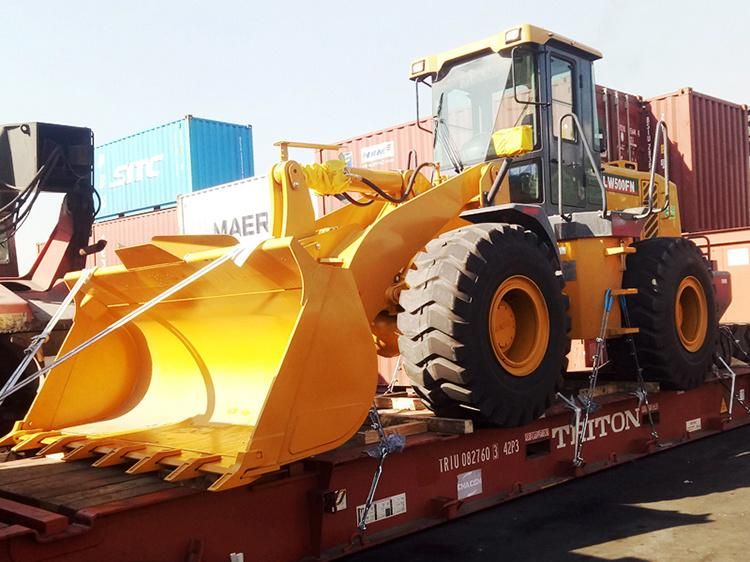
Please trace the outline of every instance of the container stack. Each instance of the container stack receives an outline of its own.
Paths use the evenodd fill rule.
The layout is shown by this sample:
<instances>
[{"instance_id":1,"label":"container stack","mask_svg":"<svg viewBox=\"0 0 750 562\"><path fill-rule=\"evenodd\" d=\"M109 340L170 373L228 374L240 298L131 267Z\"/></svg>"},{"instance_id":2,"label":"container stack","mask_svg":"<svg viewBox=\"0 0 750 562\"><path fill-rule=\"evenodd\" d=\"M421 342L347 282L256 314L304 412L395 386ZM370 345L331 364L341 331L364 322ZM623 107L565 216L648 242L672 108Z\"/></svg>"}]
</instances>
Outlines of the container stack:
<instances>
[{"instance_id":1,"label":"container stack","mask_svg":"<svg viewBox=\"0 0 750 562\"><path fill-rule=\"evenodd\" d=\"M250 242L259 242L270 237L271 205L271 196L267 176L260 176L181 195L177 197L177 208L180 234L226 234Z\"/></svg>"},{"instance_id":2,"label":"container stack","mask_svg":"<svg viewBox=\"0 0 750 562\"><path fill-rule=\"evenodd\" d=\"M748 191L748 163L750 156L747 129L747 107L696 92L688 87L675 92L647 100L646 104L651 130L658 119L664 119L668 127L670 142L670 179L676 183L679 191L681 220L684 232L725 229L750 226L750 195Z\"/></svg>"},{"instance_id":3,"label":"container stack","mask_svg":"<svg viewBox=\"0 0 750 562\"><path fill-rule=\"evenodd\" d=\"M647 118L643 98L639 96L597 85L596 90L596 103L599 128L605 140L605 149L601 156L603 161L608 162L622 160L636 162L639 169L649 169L649 150L650 140L647 134Z\"/></svg>"},{"instance_id":4,"label":"container stack","mask_svg":"<svg viewBox=\"0 0 750 562\"><path fill-rule=\"evenodd\" d=\"M121 263L116 253L116 249L143 244L151 240L154 236L179 234L177 212L176 208L172 208L131 215L93 223L91 239L93 244L104 239L107 243L104 250L90 256L87 265L90 267L95 265L99 267L117 265Z\"/></svg>"},{"instance_id":5,"label":"container stack","mask_svg":"<svg viewBox=\"0 0 750 562\"><path fill-rule=\"evenodd\" d=\"M682 228L686 232L750 227L750 150L747 106L737 104L695 92L690 87L650 99L597 85L597 115L600 129L606 141L606 149L602 154L602 162L626 160L636 163L639 170L650 170L653 134L658 119L664 118L668 128L670 152L670 179L676 183L679 193ZM330 151L323 154L324 159L341 157L351 166L369 168L403 169L408 167L410 153L414 150L419 162L432 159L432 136L417 126L415 121L342 140L339 155ZM333 197L321 197L318 205L319 211L325 214L346 204ZM423 120L420 126L430 129L429 120Z\"/></svg>"},{"instance_id":6,"label":"container stack","mask_svg":"<svg viewBox=\"0 0 750 562\"><path fill-rule=\"evenodd\" d=\"M96 259L99 266L119 263L114 252L117 247L147 242L153 234L227 234L261 241L268 236L271 208L266 178L251 178L253 171L251 127L189 117L96 148L96 183L104 202L99 217L107 219L94 225L94 239L108 239L111 246ZM599 126L607 142L602 161L630 160L640 169L649 170L654 126L659 117L666 119L670 140L670 177L678 186L683 229L688 232L750 227L748 108L686 89L649 99L597 85L597 109ZM322 159L342 158L352 167L402 169L433 158L433 149L430 120L396 125L343 140L340 152L326 151ZM317 212L323 215L345 204L334 197L318 197Z\"/></svg>"},{"instance_id":7,"label":"container stack","mask_svg":"<svg viewBox=\"0 0 750 562\"><path fill-rule=\"evenodd\" d=\"M178 195L253 176L254 171L251 127L186 116L187 117L99 146L95 148L95 184L102 200L98 219L106 219L167 206L174 206Z\"/></svg>"},{"instance_id":8,"label":"container stack","mask_svg":"<svg viewBox=\"0 0 750 562\"><path fill-rule=\"evenodd\" d=\"M117 248L144 243L156 235L179 234L179 225L176 204L179 196L200 191L217 185L252 177L254 172L252 126L235 124L188 116L182 119L140 132L95 148L95 184L101 198L101 206L92 234L93 241L108 240L107 249L92 259L99 266L120 264L115 252Z\"/></svg>"}]
</instances>

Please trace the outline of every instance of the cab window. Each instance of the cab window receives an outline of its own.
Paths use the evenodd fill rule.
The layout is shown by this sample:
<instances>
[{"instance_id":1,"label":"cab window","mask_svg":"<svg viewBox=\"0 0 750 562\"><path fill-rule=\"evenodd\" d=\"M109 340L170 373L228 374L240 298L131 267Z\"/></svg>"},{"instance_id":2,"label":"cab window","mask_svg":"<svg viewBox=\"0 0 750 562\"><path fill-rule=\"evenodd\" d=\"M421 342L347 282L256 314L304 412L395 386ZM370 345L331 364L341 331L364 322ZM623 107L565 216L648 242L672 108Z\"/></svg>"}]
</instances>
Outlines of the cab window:
<instances>
[{"instance_id":1,"label":"cab window","mask_svg":"<svg viewBox=\"0 0 750 562\"><path fill-rule=\"evenodd\" d=\"M553 135L567 141L576 142L576 133L574 125L571 119L566 119L563 125L562 134L560 131L560 119L563 115L573 112L574 104L573 92L574 78L573 63L553 56L551 59L551 87L553 130Z\"/></svg>"},{"instance_id":2,"label":"cab window","mask_svg":"<svg viewBox=\"0 0 750 562\"><path fill-rule=\"evenodd\" d=\"M515 203L538 203L542 201L541 192L541 184L539 160L528 161L514 166L509 169L509 178L510 200Z\"/></svg>"}]
</instances>

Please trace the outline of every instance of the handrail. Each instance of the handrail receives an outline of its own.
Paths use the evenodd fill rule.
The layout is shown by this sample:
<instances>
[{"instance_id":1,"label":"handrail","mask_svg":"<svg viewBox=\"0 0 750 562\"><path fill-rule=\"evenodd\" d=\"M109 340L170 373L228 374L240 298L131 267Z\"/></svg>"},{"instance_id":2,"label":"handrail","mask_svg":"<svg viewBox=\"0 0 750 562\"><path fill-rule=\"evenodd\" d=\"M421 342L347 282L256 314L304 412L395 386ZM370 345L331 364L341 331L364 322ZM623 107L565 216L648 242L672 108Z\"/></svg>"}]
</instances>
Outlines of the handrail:
<instances>
[{"instance_id":1,"label":"handrail","mask_svg":"<svg viewBox=\"0 0 750 562\"><path fill-rule=\"evenodd\" d=\"M658 214L663 212L670 208L669 187L669 148L667 144L668 139L667 126L663 119L659 119L656 124L651 164L648 194L648 204L645 212L635 217L638 219L642 219L654 214ZM660 133L663 137L662 142L664 146L664 175L665 185L664 206L658 209L654 209L654 190L658 151L660 144Z\"/></svg>"},{"instance_id":2,"label":"handrail","mask_svg":"<svg viewBox=\"0 0 750 562\"><path fill-rule=\"evenodd\" d=\"M708 261L711 261L711 241L709 237L705 235L701 234L693 234L687 233L682 236L688 240L702 239L706 242L706 247L705 245L706 252L702 252ZM705 247L696 245L697 248L702 250Z\"/></svg>"},{"instance_id":3,"label":"handrail","mask_svg":"<svg viewBox=\"0 0 750 562\"><path fill-rule=\"evenodd\" d=\"M557 151L558 161L558 208L561 218L566 221L572 220L572 215L565 215L563 211L563 198L562 194L563 190L562 171L562 145L563 141L562 136L563 123L566 118L572 118L576 131L578 132L587 156L596 176L600 188L602 199L602 207L601 214L602 218L608 218L608 213L606 191L599 171L589 144L585 136L580 122L574 113L566 113L559 119L559 134Z\"/></svg>"}]
</instances>

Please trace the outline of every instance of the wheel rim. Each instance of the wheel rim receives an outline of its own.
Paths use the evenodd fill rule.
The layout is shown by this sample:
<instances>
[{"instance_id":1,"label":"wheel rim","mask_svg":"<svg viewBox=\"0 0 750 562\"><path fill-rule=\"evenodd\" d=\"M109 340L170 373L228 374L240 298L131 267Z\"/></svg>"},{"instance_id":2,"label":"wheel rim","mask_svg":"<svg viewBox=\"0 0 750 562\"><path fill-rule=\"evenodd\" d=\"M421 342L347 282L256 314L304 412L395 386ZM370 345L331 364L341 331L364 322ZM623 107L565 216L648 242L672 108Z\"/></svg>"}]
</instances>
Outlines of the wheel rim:
<instances>
[{"instance_id":1,"label":"wheel rim","mask_svg":"<svg viewBox=\"0 0 750 562\"><path fill-rule=\"evenodd\" d=\"M496 291L491 304L489 318L490 339L496 358L504 369L513 376L524 377L536 371L545 355L549 339L549 317L544 297L536 284L525 276L512 276L502 282Z\"/></svg>"},{"instance_id":2,"label":"wheel rim","mask_svg":"<svg viewBox=\"0 0 750 562\"><path fill-rule=\"evenodd\" d=\"M705 342L708 319L707 300L702 286L696 278L692 276L683 278L677 290L675 304L675 324L680 341L684 348L691 353L699 350Z\"/></svg>"}]
</instances>

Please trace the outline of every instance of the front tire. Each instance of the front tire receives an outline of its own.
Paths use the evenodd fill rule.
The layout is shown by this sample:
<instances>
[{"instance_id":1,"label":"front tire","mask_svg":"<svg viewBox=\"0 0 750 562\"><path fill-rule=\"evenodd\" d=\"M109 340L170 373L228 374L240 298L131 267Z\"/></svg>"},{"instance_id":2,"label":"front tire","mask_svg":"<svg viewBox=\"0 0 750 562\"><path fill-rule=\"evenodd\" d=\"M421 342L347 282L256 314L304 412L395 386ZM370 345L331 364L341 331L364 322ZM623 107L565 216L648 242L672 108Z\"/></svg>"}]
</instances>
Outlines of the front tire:
<instances>
[{"instance_id":1,"label":"front tire","mask_svg":"<svg viewBox=\"0 0 750 562\"><path fill-rule=\"evenodd\" d=\"M567 296L563 292L564 283L554 250L530 231L509 224L477 224L451 231L434 240L415 258L414 267L405 277L408 288L401 293L400 304L404 310L398 315L399 344L405 370L417 392L437 415L472 418L502 426L518 426L536 419L549 407L567 365L566 356L570 346Z\"/></svg>"}]
</instances>

